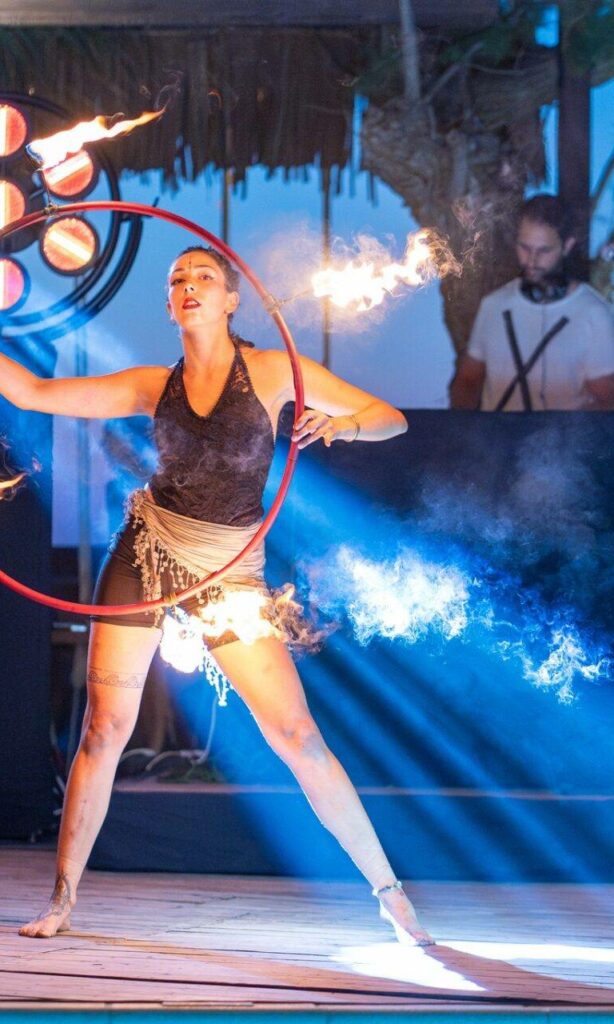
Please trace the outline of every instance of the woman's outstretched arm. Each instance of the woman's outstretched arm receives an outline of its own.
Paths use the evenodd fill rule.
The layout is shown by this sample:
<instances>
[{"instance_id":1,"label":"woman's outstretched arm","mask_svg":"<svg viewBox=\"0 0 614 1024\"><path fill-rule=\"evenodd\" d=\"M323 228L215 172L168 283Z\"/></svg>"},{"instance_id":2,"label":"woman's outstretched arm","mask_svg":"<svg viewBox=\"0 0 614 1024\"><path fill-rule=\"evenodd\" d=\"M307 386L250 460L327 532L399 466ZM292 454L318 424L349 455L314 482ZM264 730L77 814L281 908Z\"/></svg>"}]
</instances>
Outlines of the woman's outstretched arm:
<instances>
[{"instance_id":1,"label":"woman's outstretched arm","mask_svg":"<svg viewBox=\"0 0 614 1024\"><path fill-rule=\"evenodd\" d=\"M102 376L70 378L41 378L14 360L0 353L0 394L21 409L53 414L90 418L109 418L152 413L156 395L160 394L169 371L166 367L137 367Z\"/></svg>"},{"instance_id":2,"label":"woman's outstretched arm","mask_svg":"<svg viewBox=\"0 0 614 1024\"><path fill-rule=\"evenodd\" d=\"M389 403L349 383L309 358L300 357L305 389L305 403L308 408L294 425L293 439L303 447L321 438L327 446L335 440L351 441L357 436L364 441L381 441L403 433L408 429L407 421L402 413ZM289 401L295 397L292 378L287 383Z\"/></svg>"}]
</instances>

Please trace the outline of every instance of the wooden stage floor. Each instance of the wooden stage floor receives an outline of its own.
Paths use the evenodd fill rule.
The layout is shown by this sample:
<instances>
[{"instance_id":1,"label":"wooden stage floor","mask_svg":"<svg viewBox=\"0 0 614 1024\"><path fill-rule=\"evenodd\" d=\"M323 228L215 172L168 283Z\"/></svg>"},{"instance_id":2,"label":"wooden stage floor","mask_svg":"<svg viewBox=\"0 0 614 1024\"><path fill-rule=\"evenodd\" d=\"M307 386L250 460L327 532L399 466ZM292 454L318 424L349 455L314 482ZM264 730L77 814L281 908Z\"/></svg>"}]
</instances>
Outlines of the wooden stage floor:
<instances>
[{"instance_id":1,"label":"wooden stage floor","mask_svg":"<svg viewBox=\"0 0 614 1024\"><path fill-rule=\"evenodd\" d=\"M594 1013L614 1019L614 886L421 882L408 888L439 945L424 951L398 946L389 927L378 919L376 904L366 886L352 882L299 881L285 878L85 872L71 931L52 939L32 940L17 936L17 925L39 912L53 885L54 854L50 849L0 847L0 1014L4 1018L40 1019L44 1010L63 1010L105 1011L105 1020L123 1017L123 1010L197 1011L190 1019L239 1019L246 1012L260 1011L259 1020L301 1012L303 1022L314 1014L320 1019L392 1019L410 1014L454 1013L468 1019L491 1013L540 1017Z\"/></svg>"}]
</instances>

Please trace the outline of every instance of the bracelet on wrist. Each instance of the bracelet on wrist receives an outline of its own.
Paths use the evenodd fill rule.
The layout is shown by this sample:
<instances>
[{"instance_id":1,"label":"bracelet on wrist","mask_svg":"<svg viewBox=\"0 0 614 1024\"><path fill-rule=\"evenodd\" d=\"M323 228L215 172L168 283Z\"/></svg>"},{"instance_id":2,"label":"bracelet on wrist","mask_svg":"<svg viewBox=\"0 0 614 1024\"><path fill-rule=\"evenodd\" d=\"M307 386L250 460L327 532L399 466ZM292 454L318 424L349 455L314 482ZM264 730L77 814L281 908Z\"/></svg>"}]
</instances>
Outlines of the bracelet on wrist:
<instances>
[{"instance_id":1,"label":"bracelet on wrist","mask_svg":"<svg viewBox=\"0 0 614 1024\"><path fill-rule=\"evenodd\" d=\"M354 424L355 428L355 432L353 436L349 440L350 443L356 440L359 434L360 430L360 424L358 420L356 415L352 414L348 414L348 418L351 419Z\"/></svg>"}]
</instances>

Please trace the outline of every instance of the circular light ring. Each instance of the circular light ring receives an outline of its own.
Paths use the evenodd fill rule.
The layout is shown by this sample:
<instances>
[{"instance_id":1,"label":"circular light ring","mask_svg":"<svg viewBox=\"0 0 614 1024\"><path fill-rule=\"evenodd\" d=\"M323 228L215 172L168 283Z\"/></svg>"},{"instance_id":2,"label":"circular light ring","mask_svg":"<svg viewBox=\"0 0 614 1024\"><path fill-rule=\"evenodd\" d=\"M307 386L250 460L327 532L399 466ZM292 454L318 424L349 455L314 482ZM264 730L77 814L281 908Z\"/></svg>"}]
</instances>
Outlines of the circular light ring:
<instances>
[{"instance_id":1,"label":"circular light ring","mask_svg":"<svg viewBox=\"0 0 614 1024\"><path fill-rule=\"evenodd\" d=\"M113 211L107 232L101 232L101 253L89 271L73 279L74 286L68 294L51 302L48 306L9 314L0 319L3 328L19 331L33 327L39 336L50 341L56 341L76 326L90 321L110 302L121 287L124 279L134 260L142 231L143 217L128 217L127 231L123 233L122 228L126 218ZM28 119L30 138L32 134L32 115L36 119L41 111L61 120L65 126L73 121L66 109L40 96L13 92L0 89L0 103L16 105ZM98 148L93 158L99 176L104 178L109 190L109 200L120 200L117 171L104 148ZM38 241L39 233L37 225L30 229L30 237L23 231L19 233L20 243L11 242L3 247L7 253L15 253ZM119 250L119 258L106 283L103 277ZM30 201L28 205L32 212L39 208ZM19 336L11 332L11 337L14 341ZM48 205L48 198L39 207ZM41 186L45 183L40 175Z\"/></svg>"},{"instance_id":2,"label":"circular light ring","mask_svg":"<svg viewBox=\"0 0 614 1024\"><path fill-rule=\"evenodd\" d=\"M98 177L98 172L90 156L83 148L77 153L70 156L55 167L41 171L47 190L52 194L58 197L76 199L82 197L94 188Z\"/></svg>"},{"instance_id":3,"label":"circular light ring","mask_svg":"<svg viewBox=\"0 0 614 1024\"><path fill-rule=\"evenodd\" d=\"M304 409L304 386L298 354L294 341L276 302L248 265L224 242L191 220L157 207L120 201L93 201L67 205L54 210L30 214L0 231L0 241L7 235L41 221L48 217L78 213L88 210L110 210L156 218L172 223L194 234L228 258L241 272L254 288L277 327L290 358L294 382L296 417L300 416ZM44 605L68 612L87 615L129 615L177 604L199 592L205 586L221 580L259 544L270 530L284 501L295 469L299 451L297 442L291 442L283 475L276 495L259 529L242 551L225 566L189 588L174 595L170 602L168 598L128 605L90 605L58 599L30 588L0 570L0 581L19 594Z\"/></svg>"},{"instance_id":4,"label":"circular light ring","mask_svg":"<svg viewBox=\"0 0 614 1024\"><path fill-rule=\"evenodd\" d=\"M32 178L24 173L22 168L18 164L11 167L7 175L0 175L0 227L8 227L10 223L24 217L26 209L29 213L44 211L47 200L43 188ZM38 241L41 228L34 227L9 236L3 243L1 247L2 254L9 255L22 251Z\"/></svg>"},{"instance_id":5,"label":"circular light ring","mask_svg":"<svg viewBox=\"0 0 614 1024\"><path fill-rule=\"evenodd\" d=\"M0 104L0 158L10 157L19 151L25 143L28 136L28 122L23 113L15 106L8 104Z\"/></svg>"},{"instance_id":6,"label":"circular light ring","mask_svg":"<svg viewBox=\"0 0 614 1024\"><path fill-rule=\"evenodd\" d=\"M77 324L88 322L108 304L122 285L123 281L135 258L143 222L141 217L128 218L127 235L122 241L119 236L125 218L115 210L111 215L108 231L101 235L101 254L89 271L74 279L75 285L69 294L52 302L45 308L7 315L0 319L0 323L12 331L33 328L42 337L54 342ZM31 136L31 110L35 116L41 111L59 119L65 124L71 121L68 110L40 96L0 90L0 103L13 104L23 111L28 121ZM109 189L109 200L120 201L117 172L104 148L98 148L94 158L98 174L104 176ZM19 233L20 242L16 245L15 236L3 246L7 254L15 253L38 241L39 232L36 225L30 228L30 238L24 230ZM119 246L121 251L117 266L112 270L109 280L104 284L103 278ZM28 204L31 212L45 207L49 203L43 200L39 206L33 204L31 197ZM12 341L19 336L11 334Z\"/></svg>"},{"instance_id":7,"label":"circular light ring","mask_svg":"<svg viewBox=\"0 0 614 1024\"><path fill-rule=\"evenodd\" d=\"M85 272L94 262L99 251L98 233L84 218L65 215L58 217L46 227L40 239L40 250L42 258L54 272L68 276L74 276Z\"/></svg>"},{"instance_id":8,"label":"circular light ring","mask_svg":"<svg viewBox=\"0 0 614 1024\"><path fill-rule=\"evenodd\" d=\"M25 302L28 296L30 288L30 277L19 261L3 256L0 260L0 313L3 314L21 307Z\"/></svg>"},{"instance_id":9,"label":"circular light ring","mask_svg":"<svg viewBox=\"0 0 614 1024\"><path fill-rule=\"evenodd\" d=\"M5 179L0 179L0 228L4 228L8 225L23 218L26 206L26 199L24 194L20 188L12 181Z\"/></svg>"}]
</instances>

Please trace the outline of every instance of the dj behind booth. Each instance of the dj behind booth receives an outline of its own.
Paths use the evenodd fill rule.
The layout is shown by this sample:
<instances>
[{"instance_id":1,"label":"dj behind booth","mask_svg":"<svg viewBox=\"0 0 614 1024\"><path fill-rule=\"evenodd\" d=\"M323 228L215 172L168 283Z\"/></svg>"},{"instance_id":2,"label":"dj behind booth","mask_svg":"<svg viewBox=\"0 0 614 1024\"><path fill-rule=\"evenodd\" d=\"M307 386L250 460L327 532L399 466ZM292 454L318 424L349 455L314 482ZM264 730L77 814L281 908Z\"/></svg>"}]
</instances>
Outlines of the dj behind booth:
<instances>
[{"instance_id":1,"label":"dj behind booth","mask_svg":"<svg viewBox=\"0 0 614 1024\"><path fill-rule=\"evenodd\" d=\"M614 410L614 317L606 300L587 284L574 279L572 264L576 240L569 211L558 197L540 194L522 205L519 214L516 248L521 275L485 297L480 306L466 352L460 357L457 372L450 390L452 408L491 411Z\"/></svg>"}]
</instances>

